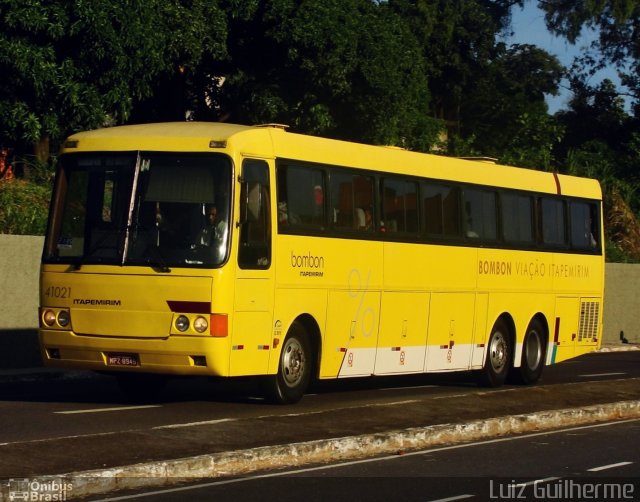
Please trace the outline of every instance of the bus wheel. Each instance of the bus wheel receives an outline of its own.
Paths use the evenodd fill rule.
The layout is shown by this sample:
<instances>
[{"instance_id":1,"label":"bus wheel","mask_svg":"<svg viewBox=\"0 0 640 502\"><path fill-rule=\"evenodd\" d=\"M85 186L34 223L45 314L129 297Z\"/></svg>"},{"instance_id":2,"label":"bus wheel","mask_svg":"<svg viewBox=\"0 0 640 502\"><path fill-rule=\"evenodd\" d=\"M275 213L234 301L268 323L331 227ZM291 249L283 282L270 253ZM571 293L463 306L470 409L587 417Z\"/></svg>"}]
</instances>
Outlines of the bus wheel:
<instances>
[{"instance_id":1,"label":"bus wheel","mask_svg":"<svg viewBox=\"0 0 640 502\"><path fill-rule=\"evenodd\" d=\"M541 324L537 319L533 319L527 328L523 346L521 365L518 369L517 376L519 382L526 384L534 384L540 377L544 367L545 352L544 329Z\"/></svg>"},{"instance_id":2,"label":"bus wheel","mask_svg":"<svg viewBox=\"0 0 640 502\"><path fill-rule=\"evenodd\" d=\"M303 396L309 384L311 372L311 355L308 338L302 325L294 321L286 337L281 350L278 371L276 375L266 377L266 389L267 398L276 404L290 404L298 402Z\"/></svg>"},{"instance_id":3,"label":"bus wheel","mask_svg":"<svg viewBox=\"0 0 640 502\"><path fill-rule=\"evenodd\" d=\"M498 319L492 329L488 344L484 366L479 375L479 381L481 385L489 387L495 387L503 384L509 371L512 357L512 349L507 325L502 319Z\"/></svg>"}]
</instances>

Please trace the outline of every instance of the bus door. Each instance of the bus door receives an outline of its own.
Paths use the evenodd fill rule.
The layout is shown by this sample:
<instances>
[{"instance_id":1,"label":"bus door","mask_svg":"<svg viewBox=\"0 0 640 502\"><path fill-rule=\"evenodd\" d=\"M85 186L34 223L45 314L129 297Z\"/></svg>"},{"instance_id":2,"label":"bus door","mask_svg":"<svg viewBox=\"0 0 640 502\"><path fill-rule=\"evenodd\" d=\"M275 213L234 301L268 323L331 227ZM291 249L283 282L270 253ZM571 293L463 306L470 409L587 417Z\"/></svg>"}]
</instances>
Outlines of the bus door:
<instances>
[{"instance_id":1,"label":"bus door","mask_svg":"<svg viewBox=\"0 0 640 502\"><path fill-rule=\"evenodd\" d=\"M475 293L446 293L433 293L431 298L425 367L425 371L429 372L436 371L463 370L469 368L472 356L473 339L475 316Z\"/></svg>"},{"instance_id":2,"label":"bus door","mask_svg":"<svg viewBox=\"0 0 640 502\"><path fill-rule=\"evenodd\" d=\"M253 158L245 158L242 163L240 179L240 210L237 233L239 239L237 256L238 266L236 278L230 362L230 376L267 374L271 347L271 332L270 328L273 309L274 287L274 271L272 265L271 195L270 191L269 168L267 161Z\"/></svg>"},{"instance_id":3,"label":"bus door","mask_svg":"<svg viewBox=\"0 0 640 502\"><path fill-rule=\"evenodd\" d=\"M429 293L412 292L385 291L382 295L380 328L375 365L375 374L385 374L419 372L423 371L425 358L427 333L429 316L429 305L430 297Z\"/></svg>"}]
</instances>

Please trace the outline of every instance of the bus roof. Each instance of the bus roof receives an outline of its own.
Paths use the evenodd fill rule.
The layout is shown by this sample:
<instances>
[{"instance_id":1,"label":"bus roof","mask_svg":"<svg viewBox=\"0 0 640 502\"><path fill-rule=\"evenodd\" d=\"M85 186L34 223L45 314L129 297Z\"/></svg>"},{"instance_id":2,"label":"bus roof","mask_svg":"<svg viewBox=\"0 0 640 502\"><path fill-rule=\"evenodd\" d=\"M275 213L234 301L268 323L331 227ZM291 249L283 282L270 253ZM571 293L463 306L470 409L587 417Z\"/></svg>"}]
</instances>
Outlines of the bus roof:
<instances>
[{"instance_id":1,"label":"bus roof","mask_svg":"<svg viewBox=\"0 0 640 502\"><path fill-rule=\"evenodd\" d=\"M280 158L416 176L517 189L525 189L545 193L560 193L571 196L601 199L601 190L598 181L553 173L489 163L484 159L463 159L408 151L401 148L368 145L287 132L284 125L273 124L250 126L210 122L175 122L120 126L77 133L68 138L63 148L63 153L86 151L219 151L225 149L233 154L238 153L269 158Z\"/></svg>"}]
</instances>

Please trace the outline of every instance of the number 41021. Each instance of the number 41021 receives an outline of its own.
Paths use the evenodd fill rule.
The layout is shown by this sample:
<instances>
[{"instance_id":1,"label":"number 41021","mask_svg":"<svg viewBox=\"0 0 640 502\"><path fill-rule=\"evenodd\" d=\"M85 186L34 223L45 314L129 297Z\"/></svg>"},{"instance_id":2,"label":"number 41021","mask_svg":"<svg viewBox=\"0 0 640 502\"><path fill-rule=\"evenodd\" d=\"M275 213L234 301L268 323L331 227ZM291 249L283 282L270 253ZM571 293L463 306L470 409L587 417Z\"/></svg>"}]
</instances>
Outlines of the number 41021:
<instances>
[{"instance_id":1,"label":"number 41021","mask_svg":"<svg viewBox=\"0 0 640 502\"><path fill-rule=\"evenodd\" d=\"M65 298L70 298L71 294L71 287L63 286L49 286L45 291L45 296L49 297L67 299Z\"/></svg>"}]
</instances>

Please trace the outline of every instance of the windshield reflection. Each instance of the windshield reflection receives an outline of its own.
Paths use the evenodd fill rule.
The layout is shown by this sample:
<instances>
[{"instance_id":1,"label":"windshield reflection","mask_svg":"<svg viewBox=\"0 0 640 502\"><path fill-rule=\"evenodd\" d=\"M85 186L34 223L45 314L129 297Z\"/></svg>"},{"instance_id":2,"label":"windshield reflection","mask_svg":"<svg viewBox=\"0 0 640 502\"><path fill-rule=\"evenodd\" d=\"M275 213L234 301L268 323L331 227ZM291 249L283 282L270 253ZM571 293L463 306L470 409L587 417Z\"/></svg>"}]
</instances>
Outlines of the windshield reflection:
<instances>
[{"instance_id":1,"label":"windshield reflection","mask_svg":"<svg viewBox=\"0 0 640 502\"><path fill-rule=\"evenodd\" d=\"M164 153L145 153L111 154L94 153L90 154L71 154L63 156L53 201L58 201L53 208L45 250L45 263L70 263L79 267L89 263L148 265L159 271L169 271L169 267L210 267L220 265L226 259L229 236L229 203L231 167L228 157L217 154Z\"/></svg>"}]
</instances>

